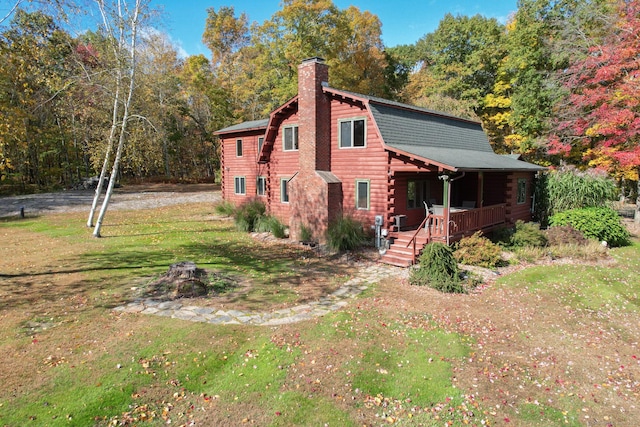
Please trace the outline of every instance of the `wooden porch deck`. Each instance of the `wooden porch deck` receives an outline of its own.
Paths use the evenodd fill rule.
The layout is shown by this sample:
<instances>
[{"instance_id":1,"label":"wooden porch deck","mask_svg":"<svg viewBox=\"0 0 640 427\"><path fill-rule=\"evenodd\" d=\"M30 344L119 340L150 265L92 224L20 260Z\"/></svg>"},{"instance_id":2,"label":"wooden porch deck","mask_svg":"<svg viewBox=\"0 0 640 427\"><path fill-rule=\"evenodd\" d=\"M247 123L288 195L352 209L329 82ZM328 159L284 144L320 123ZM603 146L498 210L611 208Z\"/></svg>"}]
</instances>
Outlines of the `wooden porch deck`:
<instances>
[{"instance_id":1,"label":"wooden porch deck","mask_svg":"<svg viewBox=\"0 0 640 427\"><path fill-rule=\"evenodd\" d=\"M399 266L409 266L415 263L425 245L431 242L451 243L457 241L478 231L487 232L493 228L506 223L506 204L499 204L473 209L452 208L449 213L448 231L445 227L446 222L446 212L442 214L429 214L420 226L412 229L389 232L389 236L393 241L390 247L382 257L381 262Z\"/></svg>"}]
</instances>

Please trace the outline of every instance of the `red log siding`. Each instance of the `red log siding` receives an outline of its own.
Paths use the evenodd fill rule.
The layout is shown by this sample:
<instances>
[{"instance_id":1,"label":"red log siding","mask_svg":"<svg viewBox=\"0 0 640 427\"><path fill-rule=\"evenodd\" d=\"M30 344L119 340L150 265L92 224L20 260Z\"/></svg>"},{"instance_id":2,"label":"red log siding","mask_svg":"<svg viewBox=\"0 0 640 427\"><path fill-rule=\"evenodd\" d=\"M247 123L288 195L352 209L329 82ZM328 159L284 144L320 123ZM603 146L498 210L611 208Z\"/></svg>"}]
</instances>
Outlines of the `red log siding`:
<instances>
[{"instance_id":1,"label":"red log siding","mask_svg":"<svg viewBox=\"0 0 640 427\"><path fill-rule=\"evenodd\" d=\"M238 205L256 196L257 188L256 189L257 176L265 176L266 172L266 166L257 164L257 160L258 138L265 136L262 131L253 131L242 134L233 134L221 136L222 158L222 195L224 200ZM235 177L245 177L245 195L240 195L235 194L235 185L234 181ZM243 151L241 158L236 155L236 140L242 139Z\"/></svg>"},{"instance_id":2,"label":"red log siding","mask_svg":"<svg viewBox=\"0 0 640 427\"><path fill-rule=\"evenodd\" d=\"M531 221L532 217L531 212L533 185L534 174L529 172L514 172L509 174L506 186L506 201L507 205L506 214L506 219L508 223L515 224L516 220L521 220L527 222ZM519 179L526 179L526 192L524 200L524 203L518 204L517 201L517 187Z\"/></svg>"},{"instance_id":3,"label":"red log siding","mask_svg":"<svg viewBox=\"0 0 640 427\"><path fill-rule=\"evenodd\" d=\"M342 182L343 202L344 213L352 215L366 224L373 224L375 215L385 215L387 208L387 157L376 129L374 120L364 107L355 103L334 99L331 103L331 157L332 161L331 170ZM349 118L366 117L366 147L340 148L338 137L339 120ZM356 180L368 180L370 185L370 206L368 210L356 210Z\"/></svg>"},{"instance_id":4,"label":"red log siding","mask_svg":"<svg viewBox=\"0 0 640 427\"><path fill-rule=\"evenodd\" d=\"M269 199L268 212L276 217L287 226L289 224L290 214L290 203L281 203L281 179L291 179L299 169L299 151L284 151L283 138L283 130L284 126L299 125L297 112L283 120L278 129L270 156L270 162L268 182L268 189Z\"/></svg>"},{"instance_id":5,"label":"red log siding","mask_svg":"<svg viewBox=\"0 0 640 427\"><path fill-rule=\"evenodd\" d=\"M488 172L484 174L484 186L483 205L488 206L508 202L505 198L507 174L505 173L492 173Z\"/></svg>"}]
</instances>

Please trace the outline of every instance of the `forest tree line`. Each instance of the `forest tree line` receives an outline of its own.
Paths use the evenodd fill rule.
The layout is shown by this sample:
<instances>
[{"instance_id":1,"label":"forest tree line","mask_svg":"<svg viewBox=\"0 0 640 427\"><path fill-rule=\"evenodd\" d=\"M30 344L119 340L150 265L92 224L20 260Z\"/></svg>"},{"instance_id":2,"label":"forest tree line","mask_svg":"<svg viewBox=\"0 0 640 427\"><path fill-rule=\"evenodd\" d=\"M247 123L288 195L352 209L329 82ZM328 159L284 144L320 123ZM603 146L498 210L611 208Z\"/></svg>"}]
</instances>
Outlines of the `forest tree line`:
<instances>
[{"instance_id":1,"label":"forest tree line","mask_svg":"<svg viewBox=\"0 0 640 427\"><path fill-rule=\"evenodd\" d=\"M250 11L236 11L232 6L208 9L203 41L212 54L183 57L167 35L155 29L159 16L146 9L134 65L110 49L109 34L100 24L75 37L69 30L77 4L60 2L61 9L42 8L36 1L23 10L18 6L0 25L0 186L5 193L74 187L82 178L99 174L111 130L114 93L113 72L127 66L136 66L135 88L119 174L121 178L184 181L213 180L219 167L219 146L213 131L240 121L261 119L297 93L297 65L306 57L323 56L331 68L330 86L416 105L481 121L497 153L519 153L526 160L547 166L570 164L583 169L602 169L621 183L637 182L640 165L640 5L634 0L522 0L506 24L483 16L446 15L435 30L409 45L386 47L382 41L382 23L377 16L353 6L341 10L330 0L283 0L281 9L263 23L249 21Z\"/></svg>"}]
</instances>

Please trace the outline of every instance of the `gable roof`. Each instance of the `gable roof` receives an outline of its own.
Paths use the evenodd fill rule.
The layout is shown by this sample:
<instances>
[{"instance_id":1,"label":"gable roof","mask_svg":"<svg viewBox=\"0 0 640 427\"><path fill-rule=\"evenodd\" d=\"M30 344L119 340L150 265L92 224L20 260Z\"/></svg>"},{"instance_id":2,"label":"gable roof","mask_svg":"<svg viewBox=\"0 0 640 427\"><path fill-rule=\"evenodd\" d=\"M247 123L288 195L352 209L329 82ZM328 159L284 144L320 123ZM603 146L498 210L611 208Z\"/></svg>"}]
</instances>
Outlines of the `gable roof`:
<instances>
[{"instance_id":1,"label":"gable roof","mask_svg":"<svg viewBox=\"0 0 640 427\"><path fill-rule=\"evenodd\" d=\"M403 154L409 154L456 171L507 170L533 171L544 170L544 167L522 161L512 156L502 155L494 153L487 136L479 122L474 121L427 109L360 94L327 88L327 92L353 97L367 104L375 121L381 137L388 149Z\"/></svg>"},{"instance_id":2,"label":"gable roof","mask_svg":"<svg viewBox=\"0 0 640 427\"><path fill-rule=\"evenodd\" d=\"M324 91L333 95L351 98L359 101L366 105L374 120L383 142L387 149L399 154L410 155L452 171L540 171L546 168L520 160L518 155L499 155L493 151L487 136L479 122L427 109L380 98L332 88L324 87ZM270 118L239 123L214 132L217 135L260 130L274 130L282 115L298 104L296 96L270 114ZM263 151L268 149L273 135L266 135Z\"/></svg>"}]
</instances>

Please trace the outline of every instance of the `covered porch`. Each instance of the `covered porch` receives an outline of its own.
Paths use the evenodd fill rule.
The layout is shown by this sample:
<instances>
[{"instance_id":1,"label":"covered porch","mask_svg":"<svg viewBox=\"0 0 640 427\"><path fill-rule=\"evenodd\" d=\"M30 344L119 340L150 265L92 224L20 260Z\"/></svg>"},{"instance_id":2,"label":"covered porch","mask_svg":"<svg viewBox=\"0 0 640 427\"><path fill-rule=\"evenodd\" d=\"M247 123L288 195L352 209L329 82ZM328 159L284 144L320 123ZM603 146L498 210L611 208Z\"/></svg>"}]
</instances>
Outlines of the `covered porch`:
<instances>
[{"instance_id":1,"label":"covered porch","mask_svg":"<svg viewBox=\"0 0 640 427\"><path fill-rule=\"evenodd\" d=\"M435 207L434 212L427 211L427 215L420 225L401 229L395 229L388 234L390 246L381 261L394 265L405 266L413 265L425 245L431 242L440 242L449 244L480 231L486 233L497 227L506 223L506 203L476 208L453 207L449 209Z\"/></svg>"},{"instance_id":2,"label":"covered porch","mask_svg":"<svg viewBox=\"0 0 640 427\"><path fill-rule=\"evenodd\" d=\"M463 173L421 172L405 173L397 171L393 176L394 205L390 212L388 238L389 247L381 261L392 264L404 266L413 265L425 245L434 241L449 244L478 231L487 232L508 222L508 204L505 200L509 179L507 174L478 171Z\"/></svg>"}]
</instances>

